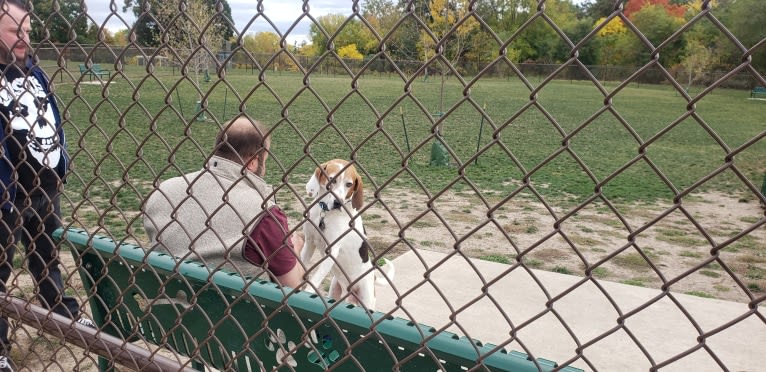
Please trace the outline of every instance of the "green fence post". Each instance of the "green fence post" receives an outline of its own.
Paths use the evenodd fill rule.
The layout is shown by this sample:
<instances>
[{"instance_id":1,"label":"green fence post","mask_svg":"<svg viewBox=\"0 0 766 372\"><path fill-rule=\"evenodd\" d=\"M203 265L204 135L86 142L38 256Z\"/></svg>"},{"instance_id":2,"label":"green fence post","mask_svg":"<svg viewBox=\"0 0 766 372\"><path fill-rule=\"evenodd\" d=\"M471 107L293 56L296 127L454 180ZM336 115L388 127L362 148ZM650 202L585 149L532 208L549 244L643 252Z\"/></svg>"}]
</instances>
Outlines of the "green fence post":
<instances>
[{"instance_id":1,"label":"green fence post","mask_svg":"<svg viewBox=\"0 0 766 372\"><path fill-rule=\"evenodd\" d=\"M442 137L438 130L437 131L436 136L432 142L430 162L430 166L447 166L449 163L449 156L448 152L446 148L442 142ZM439 118L445 114L442 112L438 112L434 114L434 117Z\"/></svg>"},{"instance_id":2,"label":"green fence post","mask_svg":"<svg viewBox=\"0 0 766 372\"><path fill-rule=\"evenodd\" d=\"M197 100L199 101L196 101L195 113L196 117L196 121L206 121L207 119L205 112L202 109L201 105L201 101Z\"/></svg>"}]
</instances>

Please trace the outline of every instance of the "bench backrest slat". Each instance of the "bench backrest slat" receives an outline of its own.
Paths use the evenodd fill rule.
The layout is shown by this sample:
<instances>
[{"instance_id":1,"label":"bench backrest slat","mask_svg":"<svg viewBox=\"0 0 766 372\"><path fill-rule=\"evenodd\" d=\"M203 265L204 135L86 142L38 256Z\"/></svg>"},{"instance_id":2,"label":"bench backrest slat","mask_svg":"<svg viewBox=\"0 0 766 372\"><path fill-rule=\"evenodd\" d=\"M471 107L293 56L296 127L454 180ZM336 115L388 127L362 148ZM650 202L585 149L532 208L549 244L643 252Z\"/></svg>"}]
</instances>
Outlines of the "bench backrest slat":
<instances>
[{"instance_id":1,"label":"bench backrest slat","mask_svg":"<svg viewBox=\"0 0 766 372\"><path fill-rule=\"evenodd\" d=\"M297 371L331 367L338 371L358 371L360 366L375 366L374 370L390 370L395 366L404 371L442 370L459 371L475 366L480 357L487 370L539 371L552 369L551 365L527 360L525 354L506 351L491 344L483 345L447 332L436 332L430 327L345 304L322 299L305 292L295 292L266 281L249 281L237 275L221 271L212 274L202 265L192 262L180 262L168 255L144 250L132 244L119 244L107 238L90 236L82 230L60 230L54 236L73 248L85 286L89 293L94 319L105 332L130 340L144 339L152 343L166 347L217 369L247 371L270 370L276 366L289 364ZM563 370L580 371L568 367Z\"/></svg>"}]
</instances>

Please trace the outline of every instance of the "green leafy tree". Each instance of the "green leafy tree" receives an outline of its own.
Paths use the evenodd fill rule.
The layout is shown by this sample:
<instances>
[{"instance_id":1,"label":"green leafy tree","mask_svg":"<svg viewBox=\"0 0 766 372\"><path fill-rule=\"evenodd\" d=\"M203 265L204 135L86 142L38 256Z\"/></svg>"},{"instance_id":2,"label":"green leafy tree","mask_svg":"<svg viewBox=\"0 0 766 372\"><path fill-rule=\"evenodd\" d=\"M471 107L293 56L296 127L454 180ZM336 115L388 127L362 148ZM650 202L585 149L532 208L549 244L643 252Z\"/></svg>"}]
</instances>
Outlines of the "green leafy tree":
<instances>
[{"instance_id":1,"label":"green leafy tree","mask_svg":"<svg viewBox=\"0 0 766 372\"><path fill-rule=\"evenodd\" d=\"M587 16L593 19L606 18L614 12L616 2L624 0L591 0L581 6L584 8L584 9Z\"/></svg>"},{"instance_id":2,"label":"green leafy tree","mask_svg":"<svg viewBox=\"0 0 766 372\"><path fill-rule=\"evenodd\" d=\"M686 75L687 85L687 90L694 84L700 82L706 73L714 69L716 64L720 61L718 49L715 42L719 34L717 28L712 24L708 22L698 22L684 32L683 36L686 42L685 51L684 49L681 64ZM684 4L678 3L675 5L682 5L686 8L685 15L687 22L695 16L702 10L703 0L687 0ZM713 0L709 4L712 8L717 8L717 1Z\"/></svg>"},{"instance_id":3,"label":"green leafy tree","mask_svg":"<svg viewBox=\"0 0 766 372\"><path fill-rule=\"evenodd\" d=\"M317 54L320 55L328 51L330 39L336 51L341 48L350 44L363 45L368 45L371 37L370 33L365 31L364 27L358 19L352 19L346 24L347 16L340 14L328 14L317 18L317 23L310 25L309 36Z\"/></svg>"},{"instance_id":4,"label":"green leafy tree","mask_svg":"<svg viewBox=\"0 0 766 372\"><path fill-rule=\"evenodd\" d=\"M536 59L539 51L534 44L538 42L545 43L548 38L538 39L543 34L551 35L550 30L546 30L546 26L538 24L532 25L524 29L521 34L517 34L519 28L531 15L538 5L537 0L490 0L476 3L477 12L486 23L498 36L504 42L508 41L515 33L516 35L509 45L506 55L517 61L522 61L530 59ZM542 45L547 49L548 45Z\"/></svg>"},{"instance_id":5,"label":"green leafy tree","mask_svg":"<svg viewBox=\"0 0 766 372\"><path fill-rule=\"evenodd\" d=\"M180 2L176 1L150 0L124 0L123 11L131 10L136 17L134 27L136 34L137 44L144 46L158 46L160 42L159 36L163 27L167 27L170 21L178 12L163 15L159 15L155 10L161 8L173 7L178 8ZM208 12L212 14L216 14L214 27L222 32L222 39L227 40L232 38L236 31L234 27L231 15L231 9L227 0L202 0L206 7ZM222 9L219 14L216 10L219 3ZM199 28L205 25L200 23Z\"/></svg>"},{"instance_id":6,"label":"green leafy tree","mask_svg":"<svg viewBox=\"0 0 766 372\"><path fill-rule=\"evenodd\" d=\"M368 0L363 4L362 13L364 18L373 28L378 37L382 39L386 39L386 51L390 54L396 54L402 43L402 27L395 28L396 24L403 15L400 9L390 0ZM367 44L361 47L370 54L376 53L380 48L379 40L371 30L365 28L365 32L368 33L368 37Z\"/></svg>"},{"instance_id":7,"label":"green leafy tree","mask_svg":"<svg viewBox=\"0 0 766 372\"><path fill-rule=\"evenodd\" d=\"M593 65L598 63L598 55L600 48L600 41L598 37L596 37L583 44L577 51L578 58L580 62L586 65ZM588 18L584 19L580 19L576 22L563 30L573 43L577 44L592 31L592 21ZM563 60L569 58L572 52L572 50L567 46L560 44L557 49L556 55Z\"/></svg>"},{"instance_id":8,"label":"green leafy tree","mask_svg":"<svg viewBox=\"0 0 766 372\"><path fill-rule=\"evenodd\" d=\"M684 20L669 14L663 6L659 5L648 5L633 14L631 20L641 32L655 47L661 44L673 34L676 30L682 26ZM682 58L685 45L685 40L682 38L675 38L660 51L659 58L659 62L665 66L670 67L680 62ZM629 43L627 43L624 52L627 57L625 61L631 64L642 65L646 63L650 60L650 48L639 41L639 38L631 38Z\"/></svg>"},{"instance_id":9,"label":"green leafy tree","mask_svg":"<svg viewBox=\"0 0 766 372\"><path fill-rule=\"evenodd\" d=\"M258 32L254 34L244 36L243 44L245 48L253 54L272 54L280 50L279 43L280 39L278 35L272 32Z\"/></svg>"},{"instance_id":10,"label":"green leafy tree","mask_svg":"<svg viewBox=\"0 0 766 372\"><path fill-rule=\"evenodd\" d=\"M79 0L32 0L35 16L32 17L32 31L30 35L31 41L38 42L65 43L74 41L82 44L95 42L96 38L90 39L88 32L88 20ZM48 34L46 39L46 30Z\"/></svg>"},{"instance_id":11,"label":"green leafy tree","mask_svg":"<svg viewBox=\"0 0 766 372\"><path fill-rule=\"evenodd\" d=\"M687 75L687 90L707 72L713 64L715 60L715 54L713 50L701 40L695 39L687 40L685 55L681 62Z\"/></svg>"},{"instance_id":12,"label":"green leafy tree","mask_svg":"<svg viewBox=\"0 0 766 372\"><path fill-rule=\"evenodd\" d=\"M398 14L403 20L391 33L392 45L387 45L388 52L394 60L415 62L419 60L420 49L419 48L421 28L421 23L430 20L430 4L428 0L399 0L396 9L398 9Z\"/></svg>"},{"instance_id":13,"label":"green leafy tree","mask_svg":"<svg viewBox=\"0 0 766 372\"><path fill-rule=\"evenodd\" d=\"M729 2L724 6L723 1L720 7L723 11L720 18L729 29L746 48L751 48L766 37L766 1L758 0L738 0ZM731 66L741 63L744 53L727 40L721 35L718 41L719 49L724 55L724 61ZM766 70L766 48L762 45L754 50L751 56L751 64L757 69L761 71Z\"/></svg>"},{"instance_id":14,"label":"green leafy tree","mask_svg":"<svg viewBox=\"0 0 766 372\"><path fill-rule=\"evenodd\" d=\"M128 29L121 29L117 31L116 31L113 36L114 44L117 45L128 45L128 41L129 31Z\"/></svg>"},{"instance_id":15,"label":"green leafy tree","mask_svg":"<svg viewBox=\"0 0 766 372\"><path fill-rule=\"evenodd\" d=\"M94 23L91 23L87 33L87 40L91 42L103 42L110 45L115 45L115 40L111 32L107 28L102 28Z\"/></svg>"},{"instance_id":16,"label":"green leafy tree","mask_svg":"<svg viewBox=\"0 0 766 372\"><path fill-rule=\"evenodd\" d=\"M537 0L488 0L477 3L477 11L488 24L495 30L499 32L510 31L514 30L528 18L532 10L538 6Z\"/></svg>"},{"instance_id":17,"label":"green leafy tree","mask_svg":"<svg viewBox=\"0 0 766 372\"><path fill-rule=\"evenodd\" d=\"M521 58L547 63L557 63L567 59L570 52L568 46L564 40L554 29L551 25L541 18L537 18L533 23L529 24L521 36L525 43L531 47ZM546 0L545 14L562 30L568 30L574 27L577 23L577 9L569 0Z\"/></svg>"}]
</instances>

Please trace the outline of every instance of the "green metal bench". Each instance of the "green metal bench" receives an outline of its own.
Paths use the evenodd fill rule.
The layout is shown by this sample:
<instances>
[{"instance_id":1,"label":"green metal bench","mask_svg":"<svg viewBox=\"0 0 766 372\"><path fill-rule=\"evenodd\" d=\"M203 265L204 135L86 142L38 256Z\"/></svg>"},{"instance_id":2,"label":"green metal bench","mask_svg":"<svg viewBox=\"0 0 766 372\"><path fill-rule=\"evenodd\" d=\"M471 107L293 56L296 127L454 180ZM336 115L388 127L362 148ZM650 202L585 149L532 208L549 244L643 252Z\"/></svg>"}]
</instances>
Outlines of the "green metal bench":
<instances>
[{"instance_id":1,"label":"green metal bench","mask_svg":"<svg viewBox=\"0 0 766 372\"><path fill-rule=\"evenodd\" d=\"M64 247L69 246L78 263L79 272L89 296L93 319L102 331L128 341L143 340L191 358L193 367L199 370L210 367L222 370L250 371L271 370L312 371L330 369L337 371L387 370L414 371L462 371L475 368L493 371L546 371L557 367L556 363L543 359L531 360L525 354L472 340L378 312L368 312L359 307L320 298L316 295L277 286L269 281L249 281L235 274L221 271L211 273L202 265L189 261L181 262L166 254L147 252L135 245L117 242L105 237L91 236L79 229L60 229L53 235ZM113 367L108 360L100 359L99 365L102 371ZM581 371L576 368L566 367L562 371Z\"/></svg>"},{"instance_id":2,"label":"green metal bench","mask_svg":"<svg viewBox=\"0 0 766 372\"><path fill-rule=\"evenodd\" d=\"M751 90L750 97L752 98L756 98L759 96L766 96L766 87L764 87L758 86Z\"/></svg>"},{"instance_id":3,"label":"green metal bench","mask_svg":"<svg viewBox=\"0 0 766 372\"><path fill-rule=\"evenodd\" d=\"M95 77L101 78L105 76L108 80L111 75L111 71L107 70L103 70L99 64L93 64L90 69L84 64L79 64L79 68L81 75L87 75L91 81Z\"/></svg>"}]
</instances>

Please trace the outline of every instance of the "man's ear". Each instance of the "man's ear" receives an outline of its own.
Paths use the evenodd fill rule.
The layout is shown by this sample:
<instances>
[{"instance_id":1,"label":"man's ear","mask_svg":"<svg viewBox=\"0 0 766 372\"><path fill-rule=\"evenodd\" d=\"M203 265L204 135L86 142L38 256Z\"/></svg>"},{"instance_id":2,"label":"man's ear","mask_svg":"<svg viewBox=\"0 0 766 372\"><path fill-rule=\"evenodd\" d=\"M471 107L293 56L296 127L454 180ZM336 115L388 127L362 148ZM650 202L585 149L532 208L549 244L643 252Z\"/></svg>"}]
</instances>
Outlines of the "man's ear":
<instances>
[{"instance_id":1,"label":"man's ear","mask_svg":"<svg viewBox=\"0 0 766 372\"><path fill-rule=\"evenodd\" d=\"M258 170L260 169L261 165L262 154L259 154L247 160L246 168L251 172L255 174L258 174Z\"/></svg>"}]
</instances>

